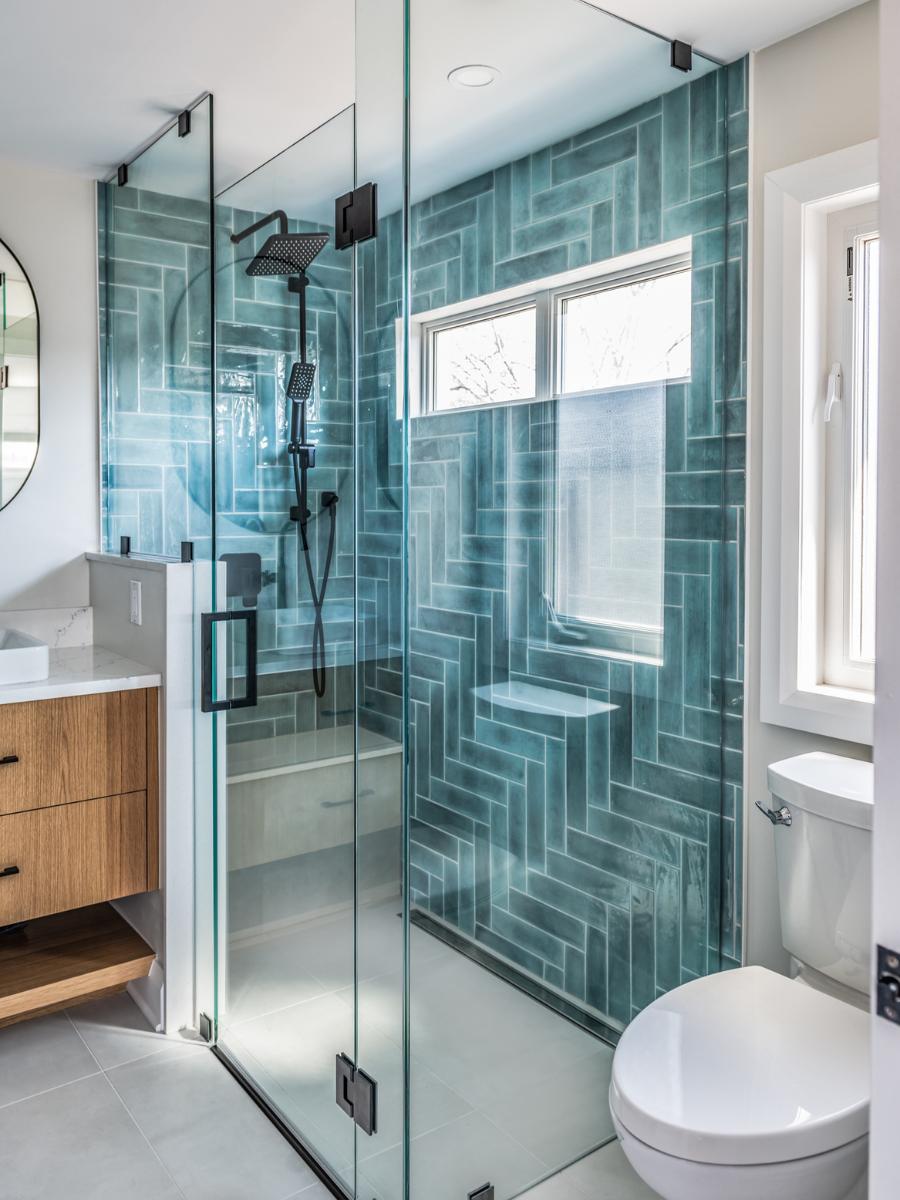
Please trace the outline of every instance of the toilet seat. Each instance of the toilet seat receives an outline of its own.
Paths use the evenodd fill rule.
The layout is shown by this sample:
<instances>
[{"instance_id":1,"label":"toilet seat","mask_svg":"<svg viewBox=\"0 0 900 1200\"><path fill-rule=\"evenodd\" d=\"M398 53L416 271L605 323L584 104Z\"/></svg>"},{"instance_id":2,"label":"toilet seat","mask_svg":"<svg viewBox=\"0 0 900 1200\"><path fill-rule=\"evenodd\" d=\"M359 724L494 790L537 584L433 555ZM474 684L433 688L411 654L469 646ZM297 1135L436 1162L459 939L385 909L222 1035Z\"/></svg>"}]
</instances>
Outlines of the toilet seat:
<instances>
[{"instance_id":1,"label":"toilet seat","mask_svg":"<svg viewBox=\"0 0 900 1200\"><path fill-rule=\"evenodd\" d=\"M831 1151L868 1134L869 1099L868 1014L761 967L747 967L692 981L659 998L633 1020L621 1038L614 1057L610 1097L613 1115L635 1138L662 1153L700 1163L742 1165L786 1162Z\"/></svg>"}]
</instances>

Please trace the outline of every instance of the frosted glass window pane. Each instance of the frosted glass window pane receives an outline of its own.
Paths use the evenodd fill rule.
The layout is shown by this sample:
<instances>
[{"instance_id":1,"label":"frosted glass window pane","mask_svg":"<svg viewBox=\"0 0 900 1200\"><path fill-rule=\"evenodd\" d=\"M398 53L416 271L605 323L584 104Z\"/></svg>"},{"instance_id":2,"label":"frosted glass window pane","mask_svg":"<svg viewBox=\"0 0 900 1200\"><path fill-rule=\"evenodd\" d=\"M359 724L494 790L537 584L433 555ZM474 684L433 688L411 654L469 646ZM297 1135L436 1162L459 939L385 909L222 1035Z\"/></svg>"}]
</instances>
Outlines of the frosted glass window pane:
<instances>
[{"instance_id":1,"label":"frosted glass window pane","mask_svg":"<svg viewBox=\"0 0 900 1200\"><path fill-rule=\"evenodd\" d=\"M657 631L663 627L665 435L665 384L562 399L558 405L558 476L559 480L556 573L556 610L563 619Z\"/></svg>"},{"instance_id":2,"label":"frosted glass window pane","mask_svg":"<svg viewBox=\"0 0 900 1200\"><path fill-rule=\"evenodd\" d=\"M467 406L529 399L535 396L536 311L533 306L435 331L432 344L435 409L453 409Z\"/></svg>"},{"instance_id":3,"label":"frosted glass window pane","mask_svg":"<svg viewBox=\"0 0 900 1200\"><path fill-rule=\"evenodd\" d=\"M691 366L691 271L683 270L561 300L559 338L560 388L561 393L576 393L690 376Z\"/></svg>"}]
</instances>

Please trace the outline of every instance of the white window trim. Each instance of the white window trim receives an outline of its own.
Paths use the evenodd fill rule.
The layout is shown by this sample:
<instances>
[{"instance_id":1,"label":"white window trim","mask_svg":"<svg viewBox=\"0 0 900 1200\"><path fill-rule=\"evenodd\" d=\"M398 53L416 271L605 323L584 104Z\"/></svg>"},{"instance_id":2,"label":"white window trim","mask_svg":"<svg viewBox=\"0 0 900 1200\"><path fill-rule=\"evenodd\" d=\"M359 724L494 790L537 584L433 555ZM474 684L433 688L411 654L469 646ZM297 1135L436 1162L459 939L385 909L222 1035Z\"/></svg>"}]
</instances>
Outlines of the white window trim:
<instances>
[{"instance_id":1,"label":"white window trim","mask_svg":"<svg viewBox=\"0 0 900 1200\"><path fill-rule=\"evenodd\" d=\"M592 285L610 286L646 271L676 270L691 265L692 238L686 237L519 285L412 315L409 324L409 417L415 419L510 405L535 403L550 398L538 384L536 397L434 410L426 407L425 370L427 337L433 327L453 324L524 304L538 293L555 293L575 291L583 284L588 291ZM554 350L541 339L538 346L551 358L546 364L538 363L538 380L543 376L551 380L551 392L555 395L556 369ZM403 320L397 319L395 326L398 367L402 367L403 337ZM402 419L403 400L402 389L398 388L396 418ZM539 337L541 315L539 311Z\"/></svg>"},{"instance_id":2,"label":"white window trim","mask_svg":"<svg viewBox=\"0 0 900 1200\"><path fill-rule=\"evenodd\" d=\"M879 144L874 140L767 174L764 183L764 242L762 534L760 719L764 722L871 745L874 695L818 683L823 623L823 578L820 548L823 544L824 392L821 367L825 333L822 305L803 305L805 294L825 295L828 199L841 195L843 200L859 203L877 196Z\"/></svg>"}]
</instances>

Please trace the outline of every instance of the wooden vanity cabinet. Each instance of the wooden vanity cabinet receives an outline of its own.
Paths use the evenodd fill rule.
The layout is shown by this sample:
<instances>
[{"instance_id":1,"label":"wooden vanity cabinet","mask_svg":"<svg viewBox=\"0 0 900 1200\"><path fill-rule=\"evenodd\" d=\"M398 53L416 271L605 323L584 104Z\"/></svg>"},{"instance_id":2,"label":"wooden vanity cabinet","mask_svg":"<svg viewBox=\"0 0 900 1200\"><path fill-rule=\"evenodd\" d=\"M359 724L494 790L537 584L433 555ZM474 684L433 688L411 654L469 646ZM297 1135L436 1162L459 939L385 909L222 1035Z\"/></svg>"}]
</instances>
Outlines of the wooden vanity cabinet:
<instances>
[{"instance_id":1,"label":"wooden vanity cabinet","mask_svg":"<svg viewBox=\"0 0 900 1200\"><path fill-rule=\"evenodd\" d=\"M0 927L95 904L158 887L158 689L150 688L0 705Z\"/></svg>"}]
</instances>

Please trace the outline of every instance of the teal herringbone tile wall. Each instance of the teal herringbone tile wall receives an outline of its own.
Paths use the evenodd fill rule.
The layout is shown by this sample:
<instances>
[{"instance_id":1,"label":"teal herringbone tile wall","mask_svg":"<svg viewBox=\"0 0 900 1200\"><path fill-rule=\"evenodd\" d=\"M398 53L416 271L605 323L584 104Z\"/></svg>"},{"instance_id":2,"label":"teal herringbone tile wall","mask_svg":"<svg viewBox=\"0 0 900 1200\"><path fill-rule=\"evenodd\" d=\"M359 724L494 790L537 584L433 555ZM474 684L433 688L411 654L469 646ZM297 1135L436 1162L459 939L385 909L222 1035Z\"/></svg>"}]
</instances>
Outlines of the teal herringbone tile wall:
<instances>
[{"instance_id":1,"label":"teal herringbone tile wall","mask_svg":"<svg viewBox=\"0 0 900 1200\"><path fill-rule=\"evenodd\" d=\"M110 369L105 381L103 486L105 547L116 552L121 534L129 534L136 552L178 556L181 540L193 540L199 558L210 553L212 465L210 414L211 335L209 209L205 203L139 188L101 185L101 331ZM262 216L220 205L216 211L216 308L217 330L215 464L217 554L257 552L262 560L262 589L259 600L259 634L262 653L279 651L281 667L305 670L314 614L297 556L297 528L288 515L295 500L286 451L289 423L285 384L298 349L298 306L282 278L248 278L245 268L269 231L235 246L228 236ZM337 491L346 502L339 510L335 558L325 608L329 662L353 660L353 550L351 266L348 256L327 248L312 267L308 292L308 355L318 362L310 434L318 443L316 469L312 477L311 508L319 512L318 492ZM253 720L235 721L233 735L251 737L309 727L315 708L309 687L278 690L267 684ZM326 522L315 522L312 541L319 571L327 543Z\"/></svg>"},{"instance_id":2,"label":"teal herringbone tile wall","mask_svg":"<svg viewBox=\"0 0 900 1200\"><path fill-rule=\"evenodd\" d=\"M746 65L740 62L622 116L416 204L411 214L413 311L422 312L682 236L693 240L691 382L665 388L665 615L661 664L581 652L575 639L554 623L546 601L554 509L548 496L563 405L536 404L413 418L409 446L410 879L413 901L567 995L622 1024L663 990L739 960L741 952L741 713L747 135ZM394 329L401 293L400 222L392 217L362 254L363 296L361 590L372 638L401 649L399 578L403 441L395 414ZM364 720L399 730L400 701L374 666L363 679Z\"/></svg>"}]
</instances>

